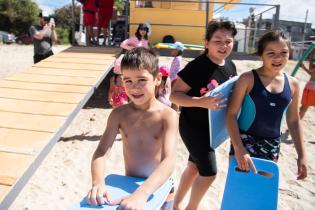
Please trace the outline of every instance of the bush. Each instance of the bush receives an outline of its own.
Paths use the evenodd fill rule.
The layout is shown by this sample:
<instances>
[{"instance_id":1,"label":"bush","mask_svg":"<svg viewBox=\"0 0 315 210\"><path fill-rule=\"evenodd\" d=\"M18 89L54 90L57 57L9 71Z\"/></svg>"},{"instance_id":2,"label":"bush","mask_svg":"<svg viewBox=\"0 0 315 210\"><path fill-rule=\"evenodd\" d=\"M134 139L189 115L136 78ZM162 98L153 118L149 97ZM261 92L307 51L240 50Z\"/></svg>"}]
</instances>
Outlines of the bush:
<instances>
[{"instance_id":1,"label":"bush","mask_svg":"<svg viewBox=\"0 0 315 210\"><path fill-rule=\"evenodd\" d=\"M69 38L68 40L69 34L69 29L58 27L56 27L56 32L58 37L57 44L69 44Z\"/></svg>"}]
</instances>

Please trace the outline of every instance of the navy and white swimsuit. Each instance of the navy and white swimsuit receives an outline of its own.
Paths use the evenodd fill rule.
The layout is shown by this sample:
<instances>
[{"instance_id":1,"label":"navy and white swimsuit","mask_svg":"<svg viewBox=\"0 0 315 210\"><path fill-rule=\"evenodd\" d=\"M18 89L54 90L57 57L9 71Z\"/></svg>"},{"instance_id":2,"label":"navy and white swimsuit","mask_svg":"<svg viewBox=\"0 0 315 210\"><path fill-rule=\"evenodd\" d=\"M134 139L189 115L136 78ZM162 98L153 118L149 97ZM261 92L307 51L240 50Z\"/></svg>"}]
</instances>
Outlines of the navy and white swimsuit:
<instances>
[{"instance_id":1,"label":"navy and white swimsuit","mask_svg":"<svg viewBox=\"0 0 315 210\"><path fill-rule=\"evenodd\" d=\"M241 108L241 112L238 119L238 124L240 131L243 144L250 154L251 156L276 161L279 156L281 138L280 140L281 133L280 130L283 117L292 99L290 85L287 77L284 73L284 79L285 81L283 91L279 93L270 93L265 87L260 79L256 70L252 70L254 77L254 84L252 90L245 97ZM233 146L230 153L234 155Z\"/></svg>"}]
</instances>

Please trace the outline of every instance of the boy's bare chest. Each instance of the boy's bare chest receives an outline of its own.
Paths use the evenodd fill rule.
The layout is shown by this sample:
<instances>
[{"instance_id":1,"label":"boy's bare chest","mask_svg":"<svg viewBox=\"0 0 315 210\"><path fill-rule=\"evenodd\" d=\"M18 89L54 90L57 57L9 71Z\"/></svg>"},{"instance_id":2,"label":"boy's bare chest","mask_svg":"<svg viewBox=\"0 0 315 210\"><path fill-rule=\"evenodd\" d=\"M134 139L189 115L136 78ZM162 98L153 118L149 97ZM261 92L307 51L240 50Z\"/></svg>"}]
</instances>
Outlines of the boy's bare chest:
<instances>
[{"instance_id":1,"label":"boy's bare chest","mask_svg":"<svg viewBox=\"0 0 315 210\"><path fill-rule=\"evenodd\" d=\"M163 121L162 121L160 116L154 115L142 115L138 116L128 117L122 124L122 128L127 138L130 137L139 137L153 139L158 139L162 133L163 131Z\"/></svg>"}]
</instances>

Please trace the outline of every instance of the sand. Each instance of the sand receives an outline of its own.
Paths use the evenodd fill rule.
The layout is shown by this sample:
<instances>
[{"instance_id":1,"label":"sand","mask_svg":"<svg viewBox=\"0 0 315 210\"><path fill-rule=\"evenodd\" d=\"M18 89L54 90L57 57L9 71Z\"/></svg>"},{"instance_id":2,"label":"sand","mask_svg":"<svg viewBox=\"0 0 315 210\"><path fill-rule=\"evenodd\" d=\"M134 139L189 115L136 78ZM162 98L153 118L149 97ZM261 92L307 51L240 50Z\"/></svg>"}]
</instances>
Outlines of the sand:
<instances>
[{"instance_id":1,"label":"sand","mask_svg":"<svg viewBox=\"0 0 315 210\"><path fill-rule=\"evenodd\" d=\"M91 99L86 107L80 111L61 138L51 151L17 197L13 204L11 205L10 210L40 210L44 209L48 210L67 209L75 203L79 201L85 196L91 185L90 170L90 162L92 154L95 149L107 123L107 118L111 110L105 104L105 95L104 97L105 84L102 84L95 95ZM315 158L314 154L315 148L315 108L310 108L302 122L304 129L305 142L308 158L308 178L303 181L297 181L296 178L297 169L296 164L296 154L291 136L287 133L283 134L279 164L281 171L280 178L279 201L279 210L315 209ZM31 46L7 45L0 45L0 79L32 65L33 47ZM218 148L216 152L217 156L218 172L217 178L206 194L199 208L201 210L211 209L216 210L220 209L220 205L222 198L228 165L228 161L229 141ZM115 143L108 161L108 172L123 173L122 143L118 139ZM185 147L180 140L177 151L177 162L173 177L177 186L180 176L186 165L188 154ZM245 71L261 65L259 61L244 61L235 61L239 72ZM302 71L298 71L297 77L301 83L301 89L303 89L305 83L308 79L308 75ZM295 62L291 60L285 69L289 72L293 69ZM65 49L66 46L58 46L54 48L55 52ZM283 126L283 132L287 129L285 122Z\"/></svg>"}]
</instances>

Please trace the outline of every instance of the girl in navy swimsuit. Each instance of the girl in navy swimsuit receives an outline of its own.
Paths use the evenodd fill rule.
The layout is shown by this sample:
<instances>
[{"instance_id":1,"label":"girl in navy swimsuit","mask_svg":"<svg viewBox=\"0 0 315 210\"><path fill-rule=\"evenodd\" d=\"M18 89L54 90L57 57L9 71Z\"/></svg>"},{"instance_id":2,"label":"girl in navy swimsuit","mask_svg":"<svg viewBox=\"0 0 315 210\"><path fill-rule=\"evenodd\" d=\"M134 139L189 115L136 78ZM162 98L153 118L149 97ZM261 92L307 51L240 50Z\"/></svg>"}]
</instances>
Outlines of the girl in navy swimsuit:
<instances>
[{"instance_id":1,"label":"girl in navy swimsuit","mask_svg":"<svg viewBox=\"0 0 315 210\"><path fill-rule=\"evenodd\" d=\"M298 81L294 78L282 72L289 58L289 42L284 33L276 31L265 33L258 43L258 55L261 57L263 64L260 68L247 72L241 75L236 84L229 102L226 120L229 134L232 142L230 155L235 155L239 169L248 171L250 166L256 173L256 169L250 157L254 157L271 160L276 162L279 156L281 137L280 131L282 118L286 114L286 120L298 154L298 179L303 179L307 176L306 157L302 131L300 124L298 109L299 91ZM239 118L237 118L240 108L241 112Z\"/></svg>"}]
</instances>

